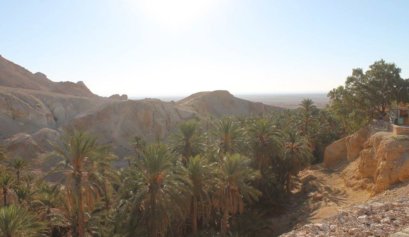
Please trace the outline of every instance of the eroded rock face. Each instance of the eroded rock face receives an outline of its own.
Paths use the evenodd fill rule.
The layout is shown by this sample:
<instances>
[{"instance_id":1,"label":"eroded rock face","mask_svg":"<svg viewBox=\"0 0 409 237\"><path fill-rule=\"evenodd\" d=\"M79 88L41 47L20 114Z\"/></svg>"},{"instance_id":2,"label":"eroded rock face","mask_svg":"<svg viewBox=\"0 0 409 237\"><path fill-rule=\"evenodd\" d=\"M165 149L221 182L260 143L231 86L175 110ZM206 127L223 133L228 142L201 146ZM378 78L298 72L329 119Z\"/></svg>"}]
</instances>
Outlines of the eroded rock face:
<instances>
[{"instance_id":1,"label":"eroded rock face","mask_svg":"<svg viewBox=\"0 0 409 237\"><path fill-rule=\"evenodd\" d=\"M109 99L120 100L128 100L128 96L125 94L120 95L118 94L113 94L115 95L111 95L109 98Z\"/></svg>"},{"instance_id":2,"label":"eroded rock face","mask_svg":"<svg viewBox=\"0 0 409 237\"><path fill-rule=\"evenodd\" d=\"M0 86L15 88L35 90L46 92L50 92L83 97L98 97L90 91L82 81L76 83L70 82L54 82L47 78L47 76L41 72L33 73L22 67L0 56Z\"/></svg>"},{"instance_id":3,"label":"eroded rock face","mask_svg":"<svg viewBox=\"0 0 409 237\"><path fill-rule=\"evenodd\" d=\"M146 99L135 101L130 100L126 101L115 101L87 114L78 117L72 121L69 126L72 126L81 130L85 130L98 135L99 142L106 144L112 144L118 154L123 155L131 150L130 142L134 136L139 136L149 141L166 138L171 131L180 123L185 120L196 117L195 113L178 108L171 103L153 99Z\"/></svg>"},{"instance_id":4,"label":"eroded rock face","mask_svg":"<svg viewBox=\"0 0 409 237\"><path fill-rule=\"evenodd\" d=\"M69 96L38 91L16 89L12 88L0 87L0 139L9 137L17 133L23 132L29 134L33 133L42 128L48 128L55 129L70 121L76 117L89 112L108 102L107 100L92 98Z\"/></svg>"},{"instance_id":5,"label":"eroded rock face","mask_svg":"<svg viewBox=\"0 0 409 237\"><path fill-rule=\"evenodd\" d=\"M48 128L43 128L32 134L32 137L34 140L43 150L50 151L52 150L54 145L57 143L60 138L60 133L59 131Z\"/></svg>"},{"instance_id":6,"label":"eroded rock face","mask_svg":"<svg viewBox=\"0 0 409 237\"><path fill-rule=\"evenodd\" d=\"M404 181L409 179L409 136L394 136L392 133L380 132L372 136L365 145L365 149L361 152L360 156L359 171L362 177L370 178L374 181L373 193L379 193L389 188L393 184Z\"/></svg>"},{"instance_id":7,"label":"eroded rock face","mask_svg":"<svg viewBox=\"0 0 409 237\"><path fill-rule=\"evenodd\" d=\"M324 152L324 167L329 168L333 168L335 167L344 161L349 161L349 162L353 161L358 158L360 153L364 147L364 144L367 140L370 134L369 128L363 128L351 135L338 140L327 146Z\"/></svg>"},{"instance_id":8,"label":"eroded rock face","mask_svg":"<svg viewBox=\"0 0 409 237\"><path fill-rule=\"evenodd\" d=\"M347 150L347 159L349 162L353 161L358 158L360 153L363 149L364 148L364 144L368 139L370 135L370 130L366 127L359 129L356 133L355 133L347 137L346 138L345 142Z\"/></svg>"},{"instance_id":9,"label":"eroded rock face","mask_svg":"<svg viewBox=\"0 0 409 237\"><path fill-rule=\"evenodd\" d=\"M39 154L43 152L42 148L40 147L30 134L24 133L19 133L5 140L5 145L8 155L9 158L12 159L21 158L27 160L31 160L35 159L38 155Z\"/></svg>"},{"instance_id":10,"label":"eroded rock face","mask_svg":"<svg viewBox=\"0 0 409 237\"><path fill-rule=\"evenodd\" d=\"M345 161L347 156L346 138L342 138L334 142L326 147L324 153L323 165L327 168L333 168L335 167L343 161Z\"/></svg>"},{"instance_id":11,"label":"eroded rock face","mask_svg":"<svg viewBox=\"0 0 409 237\"><path fill-rule=\"evenodd\" d=\"M4 92L0 91L0 124L1 136L6 137L21 131L29 132L33 132L42 127L51 127L55 126L55 122L52 114L44 104L41 100L31 95L11 92Z\"/></svg>"}]
</instances>

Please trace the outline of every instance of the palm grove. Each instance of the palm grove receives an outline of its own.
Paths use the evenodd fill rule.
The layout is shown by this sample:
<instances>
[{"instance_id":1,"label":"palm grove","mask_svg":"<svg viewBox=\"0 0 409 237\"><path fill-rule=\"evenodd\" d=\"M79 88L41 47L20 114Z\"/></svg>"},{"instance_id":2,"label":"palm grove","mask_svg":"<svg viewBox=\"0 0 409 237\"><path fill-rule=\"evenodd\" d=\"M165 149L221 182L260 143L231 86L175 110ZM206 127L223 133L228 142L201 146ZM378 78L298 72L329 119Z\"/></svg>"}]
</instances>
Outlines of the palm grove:
<instances>
[{"instance_id":1,"label":"palm grove","mask_svg":"<svg viewBox=\"0 0 409 237\"><path fill-rule=\"evenodd\" d=\"M303 100L298 109L276 112L272 114L248 118L197 119L184 122L166 141L149 144L140 137L133 138L134 155L127 157L128 167L115 169L113 165L117 158L108 147L98 144L96 138L84 132L67 131L50 156L58 157L60 161L47 175L33 174L24 159L8 157L3 149L0 153L0 183L2 202L0 209L0 235L7 237L34 236L72 236L76 237L93 236L147 236L151 237L174 236L266 236L271 232L267 219L283 208L286 198L292 195L293 185L299 172L307 166L321 161L324 148L336 139L370 123L374 117L384 116L392 104L407 101L407 81L400 78L400 69L393 64L378 61L366 72L354 68L352 76L347 79L345 86L334 89L329 94L331 102L327 108L318 110L310 99ZM59 182L46 181L50 175L62 178Z\"/></svg>"}]
</instances>

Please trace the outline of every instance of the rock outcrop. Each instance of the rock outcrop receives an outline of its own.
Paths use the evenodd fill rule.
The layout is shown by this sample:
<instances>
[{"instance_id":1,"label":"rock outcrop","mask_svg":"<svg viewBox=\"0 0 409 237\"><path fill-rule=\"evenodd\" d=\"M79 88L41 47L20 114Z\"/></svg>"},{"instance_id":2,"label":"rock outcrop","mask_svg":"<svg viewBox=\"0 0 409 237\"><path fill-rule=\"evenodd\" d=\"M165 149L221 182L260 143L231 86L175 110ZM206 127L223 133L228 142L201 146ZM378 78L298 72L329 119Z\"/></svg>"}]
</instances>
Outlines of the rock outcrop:
<instances>
[{"instance_id":1,"label":"rock outcrop","mask_svg":"<svg viewBox=\"0 0 409 237\"><path fill-rule=\"evenodd\" d=\"M70 125L77 128L84 129L98 135L99 142L113 144L119 154L125 154L131 150L130 142L133 137L138 136L142 137L150 141L157 139L163 139L182 121L197 116L193 112L184 110L175 106L171 103L153 99L146 99L134 101L115 101L102 107L96 111L80 116L74 119Z\"/></svg>"},{"instance_id":2,"label":"rock outcrop","mask_svg":"<svg viewBox=\"0 0 409 237\"><path fill-rule=\"evenodd\" d=\"M40 147L30 134L24 133L18 133L9 138L4 141L4 145L5 145L7 151L8 157L13 158L19 158L32 161L36 159L39 154L43 152L42 148Z\"/></svg>"},{"instance_id":3,"label":"rock outcrop","mask_svg":"<svg viewBox=\"0 0 409 237\"><path fill-rule=\"evenodd\" d=\"M38 72L34 74L22 67L0 56L0 86L15 88L26 89L57 93L61 94L77 96L86 97L96 97L85 85L83 82L71 83L73 82L54 82L48 79L46 75L42 73Z\"/></svg>"},{"instance_id":4,"label":"rock outcrop","mask_svg":"<svg viewBox=\"0 0 409 237\"><path fill-rule=\"evenodd\" d=\"M109 101L103 99L71 96L33 90L20 89L0 87L0 139L9 137L17 133L23 132L31 134L42 128L49 128L56 129L70 121L76 117L96 109Z\"/></svg>"},{"instance_id":5,"label":"rock outcrop","mask_svg":"<svg viewBox=\"0 0 409 237\"><path fill-rule=\"evenodd\" d=\"M118 94L113 94L115 95L111 95L109 98L109 99L120 100L128 100L128 96L125 94L120 95Z\"/></svg>"},{"instance_id":6,"label":"rock outcrop","mask_svg":"<svg viewBox=\"0 0 409 237\"><path fill-rule=\"evenodd\" d=\"M323 163L324 167L329 168L333 168L345 161L351 162L358 158L360 153L364 147L364 144L367 140L370 135L370 130L366 127L359 130L355 133L349 136L340 139L327 146L324 152L324 159Z\"/></svg>"},{"instance_id":7,"label":"rock outcrop","mask_svg":"<svg viewBox=\"0 0 409 237\"><path fill-rule=\"evenodd\" d=\"M325 150L323 166L327 168L334 168L341 164L348 164L345 168L345 176L346 185L357 188L369 189L374 194L387 190L391 185L408 180L409 180L409 136L403 135L395 135L390 132L378 132L372 135L368 129L362 129L354 134L336 141L328 146ZM355 169L351 172L348 167L353 164L348 162L353 162Z\"/></svg>"},{"instance_id":8,"label":"rock outcrop","mask_svg":"<svg viewBox=\"0 0 409 237\"><path fill-rule=\"evenodd\" d=\"M353 161L358 158L360 153L364 147L365 142L367 141L371 134L370 130L366 127L359 129L356 133L355 133L347 137L346 136L345 143L347 151L347 159L349 162Z\"/></svg>"},{"instance_id":9,"label":"rock outcrop","mask_svg":"<svg viewBox=\"0 0 409 237\"><path fill-rule=\"evenodd\" d=\"M374 184L373 189L373 193L378 193L386 190L392 185L409 179L409 136L396 136L391 133L379 132L372 136L365 145L365 147L360 154L359 172L363 178L371 178Z\"/></svg>"},{"instance_id":10,"label":"rock outcrop","mask_svg":"<svg viewBox=\"0 0 409 237\"><path fill-rule=\"evenodd\" d=\"M346 159L347 155L346 138L342 138L338 140L329 145L325 148L324 155L323 163L324 167L329 168L333 168L335 167L342 162L347 160Z\"/></svg>"}]
</instances>

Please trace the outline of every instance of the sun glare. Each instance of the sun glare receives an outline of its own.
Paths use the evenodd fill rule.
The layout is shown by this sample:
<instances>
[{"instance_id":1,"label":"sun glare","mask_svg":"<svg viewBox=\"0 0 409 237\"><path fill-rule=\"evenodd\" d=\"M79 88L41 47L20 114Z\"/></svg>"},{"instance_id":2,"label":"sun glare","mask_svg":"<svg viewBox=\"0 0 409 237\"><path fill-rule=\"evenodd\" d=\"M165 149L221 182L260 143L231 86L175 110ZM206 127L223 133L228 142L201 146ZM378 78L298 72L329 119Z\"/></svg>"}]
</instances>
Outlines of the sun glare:
<instances>
[{"instance_id":1,"label":"sun glare","mask_svg":"<svg viewBox=\"0 0 409 237\"><path fill-rule=\"evenodd\" d=\"M182 30L187 28L200 18L204 17L208 14L210 10L214 9L217 5L224 1L220 0L138 0L134 2L136 2L138 7L146 17L151 19L158 23L162 27L166 28L169 30Z\"/></svg>"}]
</instances>

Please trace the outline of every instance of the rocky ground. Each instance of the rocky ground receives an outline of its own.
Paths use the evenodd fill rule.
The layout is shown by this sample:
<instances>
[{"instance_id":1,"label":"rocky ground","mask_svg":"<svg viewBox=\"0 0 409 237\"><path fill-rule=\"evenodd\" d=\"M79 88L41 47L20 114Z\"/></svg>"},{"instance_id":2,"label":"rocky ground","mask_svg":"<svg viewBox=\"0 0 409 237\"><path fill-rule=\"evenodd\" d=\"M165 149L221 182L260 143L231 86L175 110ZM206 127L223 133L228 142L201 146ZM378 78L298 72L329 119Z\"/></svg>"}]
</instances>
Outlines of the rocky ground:
<instances>
[{"instance_id":1,"label":"rocky ground","mask_svg":"<svg viewBox=\"0 0 409 237\"><path fill-rule=\"evenodd\" d=\"M375 236L379 237L388 236L408 236L405 231L409 226L409 183L403 183L387 191L372 198L363 204L349 206L340 210L336 215L326 218L314 223L307 224L281 236L285 237L320 236L360 236L364 237Z\"/></svg>"},{"instance_id":2,"label":"rocky ground","mask_svg":"<svg viewBox=\"0 0 409 237\"><path fill-rule=\"evenodd\" d=\"M365 237L374 236L381 237L385 236L404 237L409 237L409 234L405 232L409 227L409 136L397 135L391 132L381 132L371 129L362 129L356 133L341 139L328 146L325 151L323 166L316 166L301 173L301 188L298 192L299 199L294 199L295 203L302 201L307 204L302 205L298 204L288 211L296 224L290 227L292 231L281 235L286 237L299 236L360 236Z\"/></svg>"}]
</instances>

